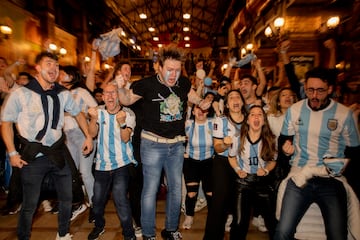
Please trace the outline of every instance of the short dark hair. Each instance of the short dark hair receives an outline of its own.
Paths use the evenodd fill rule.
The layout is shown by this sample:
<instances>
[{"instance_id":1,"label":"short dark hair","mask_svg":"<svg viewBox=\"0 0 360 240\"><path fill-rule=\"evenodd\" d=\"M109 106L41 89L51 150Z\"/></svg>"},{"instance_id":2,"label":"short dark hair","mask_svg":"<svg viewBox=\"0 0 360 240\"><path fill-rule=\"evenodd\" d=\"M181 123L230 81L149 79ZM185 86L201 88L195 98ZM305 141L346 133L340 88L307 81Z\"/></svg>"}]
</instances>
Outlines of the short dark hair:
<instances>
[{"instance_id":1,"label":"short dark hair","mask_svg":"<svg viewBox=\"0 0 360 240\"><path fill-rule=\"evenodd\" d=\"M316 67L306 72L305 77L305 82L307 82L309 78L318 78L327 83L329 86L334 85L335 85L335 80L334 76L331 76L331 71L328 69L321 67Z\"/></svg>"},{"instance_id":2,"label":"short dark hair","mask_svg":"<svg viewBox=\"0 0 360 240\"><path fill-rule=\"evenodd\" d=\"M42 59L46 57L48 57L56 61L58 61L58 56L55 54L47 51L43 51L41 52L36 56L35 61L36 64L39 64Z\"/></svg>"},{"instance_id":3,"label":"short dark hair","mask_svg":"<svg viewBox=\"0 0 360 240\"><path fill-rule=\"evenodd\" d=\"M171 45L171 46L166 47L161 49L159 53L159 59L158 57L159 63L159 65L162 66L166 59L171 59L181 61L183 60L183 57L184 55L182 51L176 47Z\"/></svg>"},{"instance_id":4,"label":"short dark hair","mask_svg":"<svg viewBox=\"0 0 360 240\"><path fill-rule=\"evenodd\" d=\"M29 80L33 78L33 76L27 72L25 72L21 71L23 72L19 72L18 77L22 76L26 76Z\"/></svg>"},{"instance_id":5,"label":"short dark hair","mask_svg":"<svg viewBox=\"0 0 360 240\"><path fill-rule=\"evenodd\" d=\"M71 89L79 86L82 85L83 80L81 74L80 75L80 71L77 67L70 65L66 65L68 66L60 66L60 70L62 70L73 77L72 82L71 80L71 85L72 85Z\"/></svg>"},{"instance_id":6,"label":"short dark hair","mask_svg":"<svg viewBox=\"0 0 360 240\"><path fill-rule=\"evenodd\" d=\"M129 61L123 61L116 63L116 64L114 68L114 70L112 78L114 79L116 75L116 72L120 70L121 69L124 64L125 66L125 64L130 66L131 68L131 65Z\"/></svg>"},{"instance_id":7,"label":"short dark hair","mask_svg":"<svg viewBox=\"0 0 360 240\"><path fill-rule=\"evenodd\" d=\"M253 84L258 85L258 83L257 78L250 74L245 74L241 76L240 81L246 78L250 79Z\"/></svg>"}]
</instances>

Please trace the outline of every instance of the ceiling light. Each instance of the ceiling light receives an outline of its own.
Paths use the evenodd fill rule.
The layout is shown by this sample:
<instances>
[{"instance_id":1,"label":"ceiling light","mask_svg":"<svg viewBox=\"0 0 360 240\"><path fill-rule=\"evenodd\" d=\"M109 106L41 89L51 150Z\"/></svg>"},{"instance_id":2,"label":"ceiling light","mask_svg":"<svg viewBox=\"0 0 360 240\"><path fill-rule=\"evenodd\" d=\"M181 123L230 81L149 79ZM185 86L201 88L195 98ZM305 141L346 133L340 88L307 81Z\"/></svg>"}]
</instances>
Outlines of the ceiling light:
<instances>
[{"instance_id":1,"label":"ceiling light","mask_svg":"<svg viewBox=\"0 0 360 240\"><path fill-rule=\"evenodd\" d=\"M190 37L189 36L185 36L184 39L185 41L189 41L190 39Z\"/></svg>"},{"instance_id":2,"label":"ceiling light","mask_svg":"<svg viewBox=\"0 0 360 240\"><path fill-rule=\"evenodd\" d=\"M135 44L135 41L133 39L129 39L129 40L131 44Z\"/></svg>"},{"instance_id":3,"label":"ceiling light","mask_svg":"<svg viewBox=\"0 0 360 240\"><path fill-rule=\"evenodd\" d=\"M138 45L136 46L137 50L141 51L141 47Z\"/></svg>"},{"instance_id":4,"label":"ceiling light","mask_svg":"<svg viewBox=\"0 0 360 240\"><path fill-rule=\"evenodd\" d=\"M86 62L90 62L91 61L90 57L86 56L85 55L84 61Z\"/></svg>"},{"instance_id":5,"label":"ceiling light","mask_svg":"<svg viewBox=\"0 0 360 240\"><path fill-rule=\"evenodd\" d=\"M183 13L183 18L186 19L190 19L191 15L189 13L185 13L184 15Z\"/></svg>"},{"instance_id":6,"label":"ceiling light","mask_svg":"<svg viewBox=\"0 0 360 240\"><path fill-rule=\"evenodd\" d=\"M125 31L122 30L121 33L122 36L126 37L126 35Z\"/></svg>"},{"instance_id":7,"label":"ceiling light","mask_svg":"<svg viewBox=\"0 0 360 240\"><path fill-rule=\"evenodd\" d=\"M105 69L110 69L111 67L109 64L105 63L104 66Z\"/></svg>"},{"instance_id":8,"label":"ceiling light","mask_svg":"<svg viewBox=\"0 0 360 240\"><path fill-rule=\"evenodd\" d=\"M188 32L190 30L189 27L183 27L183 31L186 32Z\"/></svg>"},{"instance_id":9,"label":"ceiling light","mask_svg":"<svg viewBox=\"0 0 360 240\"><path fill-rule=\"evenodd\" d=\"M163 47L163 44L158 44L158 47L161 48Z\"/></svg>"},{"instance_id":10,"label":"ceiling light","mask_svg":"<svg viewBox=\"0 0 360 240\"><path fill-rule=\"evenodd\" d=\"M147 15L144 13L140 13L139 15L140 19L147 19Z\"/></svg>"},{"instance_id":11,"label":"ceiling light","mask_svg":"<svg viewBox=\"0 0 360 240\"><path fill-rule=\"evenodd\" d=\"M339 16L334 16L336 17L330 17L327 21L327 27L329 28L333 28L337 27L340 21L340 20Z\"/></svg>"},{"instance_id":12,"label":"ceiling light","mask_svg":"<svg viewBox=\"0 0 360 240\"><path fill-rule=\"evenodd\" d=\"M151 27L148 28L149 32L154 32L155 30L155 28Z\"/></svg>"},{"instance_id":13,"label":"ceiling light","mask_svg":"<svg viewBox=\"0 0 360 240\"><path fill-rule=\"evenodd\" d=\"M191 44L187 43L186 42L185 47L190 47L190 45Z\"/></svg>"},{"instance_id":14,"label":"ceiling light","mask_svg":"<svg viewBox=\"0 0 360 240\"><path fill-rule=\"evenodd\" d=\"M136 50L136 46L134 45L131 47L135 50Z\"/></svg>"},{"instance_id":15,"label":"ceiling light","mask_svg":"<svg viewBox=\"0 0 360 240\"><path fill-rule=\"evenodd\" d=\"M159 37L154 36L153 39L155 41L159 41Z\"/></svg>"}]
</instances>

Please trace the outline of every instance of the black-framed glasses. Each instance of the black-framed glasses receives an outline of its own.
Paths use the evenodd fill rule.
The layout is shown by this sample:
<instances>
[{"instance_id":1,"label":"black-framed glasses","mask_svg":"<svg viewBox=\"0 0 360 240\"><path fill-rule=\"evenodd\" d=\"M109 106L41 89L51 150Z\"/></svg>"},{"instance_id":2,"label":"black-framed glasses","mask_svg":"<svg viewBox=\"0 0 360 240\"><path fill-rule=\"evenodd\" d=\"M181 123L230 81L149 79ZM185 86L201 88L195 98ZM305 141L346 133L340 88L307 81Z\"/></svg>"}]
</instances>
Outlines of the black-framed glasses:
<instances>
[{"instance_id":1,"label":"black-framed glasses","mask_svg":"<svg viewBox=\"0 0 360 240\"><path fill-rule=\"evenodd\" d=\"M314 94L316 92L319 94L323 94L327 92L328 90L328 88L324 89L326 88L307 88L306 91L308 94Z\"/></svg>"}]
</instances>

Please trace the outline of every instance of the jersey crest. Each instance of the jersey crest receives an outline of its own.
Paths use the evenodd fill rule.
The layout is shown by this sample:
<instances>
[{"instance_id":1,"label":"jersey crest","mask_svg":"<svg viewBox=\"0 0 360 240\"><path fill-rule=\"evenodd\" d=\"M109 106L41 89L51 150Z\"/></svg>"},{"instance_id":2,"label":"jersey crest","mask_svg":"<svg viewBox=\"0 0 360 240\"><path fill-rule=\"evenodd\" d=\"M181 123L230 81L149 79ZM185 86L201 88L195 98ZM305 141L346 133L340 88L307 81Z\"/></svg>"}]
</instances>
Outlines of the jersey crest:
<instances>
[{"instance_id":1,"label":"jersey crest","mask_svg":"<svg viewBox=\"0 0 360 240\"><path fill-rule=\"evenodd\" d=\"M338 124L338 120L336 119L328 119L327 126L327 128L331 131L333 131L337 129Z\"/></svg>"}]
</instances>

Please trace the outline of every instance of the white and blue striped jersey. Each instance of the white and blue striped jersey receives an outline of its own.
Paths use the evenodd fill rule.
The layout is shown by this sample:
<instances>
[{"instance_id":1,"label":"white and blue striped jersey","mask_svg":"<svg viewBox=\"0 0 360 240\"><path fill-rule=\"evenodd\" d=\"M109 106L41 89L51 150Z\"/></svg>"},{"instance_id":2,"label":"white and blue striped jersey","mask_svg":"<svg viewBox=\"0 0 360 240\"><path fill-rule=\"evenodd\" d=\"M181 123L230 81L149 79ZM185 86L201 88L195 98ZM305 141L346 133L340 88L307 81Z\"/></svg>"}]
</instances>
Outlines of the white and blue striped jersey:
<instances>
[{"instance_id":1,"label":"white and blue striped jersey","mask_svg":"<svg viewBox=\"0 0 360 240\"><path fill-rule=\"evenodd\" d=\"M236 137L230 149L229 150L229 157L236 157L239 167L244 171L250 174L256 174L258 169L261 168L265 168L267 162L263 160L260 155L261 151L262 144L262 140L260 138L257 142L251 143L247 136L245 144L244 149L244 151L240 153L240 137Z\"/></svg>"},{"instance_id":2,"label":"white and blue striped jersey","mask_svg":"<svg viewBox=\"0 0 360 240\"><path fill-rule=\"evenodd\" d=\"M341 158L345 158L344 151L346 146L353 147L360 146L359 133L353 112L348 108L343 105L332 100L329 105L324 110L314 111L308 106L308 99L304 99L292 105L287 111L281 132L282 135L289 136L294 136L293 143L295 147L295 151L290 161L291 165L301 167L305 165L318 166L323 164L323 158L328 157Z\"/></svg>"},{"instance_id":3,"label":"white and blue striped jersey","mask_svg":"<svg viewBox=\"0 0 360 240\"><path fill-rule=\"evenodd\" d=\"M102 106L98 108L98 118L97 122L99 126L99 130L97 140L97 153L95 161L95 169L101 171L108 171L113 170L132 163L136 164L137 163L133 155L133 148L130 140L126 143L121 140L120 133L120 127L116 119L116 114L109 114L105 108ZM134 130L135 126L135 115L133 111L128 108L123 107L123 109L126 113L126 126Z\"/></svg>"},{"instance_id":4,"label":"white and blue striped jersey","mask_svg":"<svg viewBox=\"0 0 360 240\"><path fill-rule=\"evenodd\" d=\"M75 101L79 106L82 112L86 114L88 112L88 108L96 107L98 105L96 101L92 95L86 89L79 87L74 89L70 91ZM65 118L64 131L65 131L79 127L77 122L75 118L71 116L65 116Z\"/></svg>"},{"instance_id":5,"label":"white and blue striped jersey","mask_svg":"<svg viewBox=\"0 0 360 240\"><path fill-rule=\"evenodd\" d=\"M234 142L235 137L239 136L240 132L241 124L237 124L230 121L229 120L228 118L224 116L219 116L221 117L216 117L214 121L213 133L213 137L219 139L223 139L227 136L232 136ZM226 151L217 154L223 156L228 157L228 150L224 150Z\"/></svg>"},{"instance_id":6,"label":"white and blue striped jersey","mask_svg":"<svg viewBox=\"0 0 360 240\"><path fill-rule=\"evenodd\" d=\"M201 124L197 123L192 119L187 120L185 123L185 131L187 138L186 152L190 158L197 160L203 160L208 159L212 157L214 153L213 140L212 136L213 128L213 119L208 118L206 122Z\"/></svg>"},{"instance_id":7,"label":"white and blue striped jersey","mask_svg":"<svg viewBox=\"0 0 360 240\"><path fill-rule=\"evenodd\" d=\"M45 121L45 117L41 99L41 95L25 87L21 87L11 92L4 104L1 117L3 122L13 122L17 124L17 129L20 135L31 142L39 142L36 137L40 130L44 127ZM65 90L57 94L60 102L60 110L59 121L56 129L51 129L51 124L53 117L53 99L49 96L47 96L49 121L46 132L40 143L45 146L51 146L62 137L62 131L64 124L64 112L68 112L72 116L76 116L81 110L78 105L74 100L70 92L70 91Z\"/></svg>"}]
</instances>

